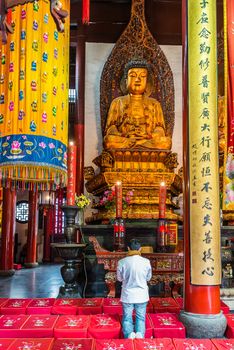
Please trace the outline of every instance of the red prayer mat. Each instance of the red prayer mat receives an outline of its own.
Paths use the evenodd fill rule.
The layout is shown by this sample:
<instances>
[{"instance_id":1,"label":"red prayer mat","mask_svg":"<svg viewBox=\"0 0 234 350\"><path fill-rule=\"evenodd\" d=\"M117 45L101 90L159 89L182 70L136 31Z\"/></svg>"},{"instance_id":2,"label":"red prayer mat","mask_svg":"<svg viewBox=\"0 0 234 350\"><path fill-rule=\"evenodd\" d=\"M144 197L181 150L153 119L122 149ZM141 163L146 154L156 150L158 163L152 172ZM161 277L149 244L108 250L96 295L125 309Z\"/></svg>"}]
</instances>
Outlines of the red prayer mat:
<instances>
[{"instance_id":1,"label":"red prayer mat","mask_svg":"<svg viewBox=\"0 0 234 350\"><path fill-rule=\"evenodd\" d=\"M134 342L135 350L164 350L162 349L169 350L175 350L174 344L173 343L171 339L166 339L168 338L159 339L135 339Z\"/></svg>"},{"instance_id":2,"label":"red prayer mat","mask_svg":"<svg viewBox=\"0 0 234 350\"><path fill-rule=\"evenodd\" d=\"M27 339L17 339L9 348L9 350L52 350L53 346L53 339L49 339L43 338L45 339L39 339L29 338Z\"/></svg>"},{"instance_id":3,"label":"red prayer mat","mask_svg":"<svg viewBox=\"0 0 234 350\"><path fill-rule=\"evenodd\" d=\"M53 331L55 324L58 319L58 316L46 315L31 315L24 324L21 329L20 336L22 338L27 338L33 337L37 338L44 337L49 337L47 338L53 337L54 331Z\"/></svg>"},{"instance_id":4,"label":"red prayer mat","mask_svg":"<svg viewBox=\"0 0 234 350\"><path fill-rule=\"evenodd\" d=\"M22 327L27 320L29 316L27 315L2 315L0 318L0 337L4 337L4 338L8 337L10 338L19 337L21 327Z\"/></svg>"},{"instance_id":5,"label":"red prayer mat","mask_svg":"<svg viewBox=\"0 0 234 350\"><path fill-rule=\"evenodd\" d=\"M102 306L103 304L103 298L85 298L81 299L78 299L77 304L77 313L81 315L99 314L103 312Z\"/></svg>"},{"instance_id":6,"label":"red prayer mat","mask_svg":"<svg viewBox=\"0 0 234 350\"><path fill-rule=\"evenodd\" d=\"M174 313L178 313L180 312L180 308L177 302L171 297L165 298L153 297L149 299L151 300L150 301L153 306L154 310L154 312L161 313L169 312Z\"/></svg>"},{"instance_id":7,"label":"red prayer mat","mask_svg":"<svg viewBox=\"0 0 234 350\"><path fill-rule=\"evenodd\" d=\"M130 339L105 339L97 339L95 342L95 350L134 350L134 348L133 341Z\"/></svg>"},{"instance_id":8,"label":"red prayer mat","mask_svg":"<svg viewBox=\"0 0 234 350\"><path fill-rule=\"evenodd\" d=\"M152 322L154 330L154 337L157 338L185 338L186 335L184 326L178 319L175 315L168 313L161 313L159 314L149 314L149 316Z\"/></svg>"},{"instance_id":9,"label":"red prayer mat","mask_svg":"<svg viewBox=\"0 0 234 350\"><path fill-rule=\"evenodd\" d=\"M31 301L33 300L31 299L8 299L8 301L1 306L1 313L4 314L13 314L11 315L18 314L26 314L26 309Z\"/></svg>"},{"instance_id":10,"label":"red prayer mat","mask_svg":"<svg viewBox=\"0 0 234 350\"><path fill-rule=\"evenodd\" d=\"M230 313L230 309L228 305L226 304L221 300L220 299L221 306L221 310L222 310L224 314L229 314Z\"/></svg>"},{"instance_id":11,"label":"red prayer mat","mask_svg":"<svg viewBox=\"0 0 234 350\"><path fill-rule=\"evenodd\" d=\"M91 337L99 339L113 339L120 338L120 334L121 328L119 317L118 315L107 315L101 314L103 315L91 315L90 318L90 325L88 328L88 336Z\"/></svg>"},{"instance_id":12,"label":"red prayer mat","mask_svg":"<svg viewBox=\"0 0 234 350\"><path fill-rule=\"evenodd\" d=\"M7 338L9 339L2 339L4 338L0 339L0 349L3 350L8 350L10 345L16 340L12 339Z\"/></svg>"},{"instance_id":13,"label":"red prayer mat","mask_svg":"<svg viewBox=\"0 0 234 350\"><path fill-rule=\"evenodd\" d=\"M233 350L234 348L234 339L211 339L211 340L214 344L218 350Z\"/></svg>"},{"instance_id":14,"label":"red prayer mat","mask_svg":"<svg viewBox=\"0 0 234 350\"><path fill-rule=\"evenodd\" d=\"M94 340L92 339L56 339L54 343L53 350L93 350L94 348Z\"/></svg>"},{"instance_id":15,"label":"red prayer mat","mask_svg":"<svg viewBox=\"0 0 234 350\"><path fill-rule=\"evenodd\" d=\"M87 330L90 323L90 316L86 315L71 315L69 316L60 316L54 328L54 337L57 338L86 338L87 336Z\"/></svg>"},{"instance_id":16,"label":"red prayer mat","mask_svg":"<svg viewBox=\"0 0 234 350\"><path fill-rule=\"evenodd\" d=\"M51 311L53 304L54 306L55 298L41 298L39 299L33 299L28 306L26 310L26 313L29 314L51 314Z\"/></svg>"},{"instance_id":17,"label":"red prayer mat","mask_svg":"<svg viewBox=\"0 0 234 350\"><path fill-rule=\"evenodd\" d=\"M234 338L234 314L225 314L225 316L227 320L227 326L226 330L225 335L227 338Z\"/></svg>"},{"instance_id":18,"label":"red prayer mat","mask_svg":"<svg viewBox=\"0 0 234 350\"><path fill-rule=\"evenodd\" d=\"M173 340L175 347L176 350L217 350L216 348L210 339L173 339Z\"/></svg>"},{"instance_id":19,"label":"red prayer mat","mask_svg":"<svg viewBox=\"0 0 234 350\"><path fill-rule=\"evenodd\" d=\"M121 304L120 298L104 298L103 303L103 313L113 314L117 314L122 315L123 313L122 306L122 302Z\"/></svg>"},{"instance_id":20,"label":"red prayer mat","mask_svg":"<svg viewBox=\"0 0 234 350\"><path fill-rule=\"evenodd\" d=\"M76 315L77 311L77 300L79 299L69 299L65 298L63 299L59 299L55 300L54 305L53 305L51 310L51 314L53 314L60 315L58 314L65 315Z\"/></svg>"}]
</instances>

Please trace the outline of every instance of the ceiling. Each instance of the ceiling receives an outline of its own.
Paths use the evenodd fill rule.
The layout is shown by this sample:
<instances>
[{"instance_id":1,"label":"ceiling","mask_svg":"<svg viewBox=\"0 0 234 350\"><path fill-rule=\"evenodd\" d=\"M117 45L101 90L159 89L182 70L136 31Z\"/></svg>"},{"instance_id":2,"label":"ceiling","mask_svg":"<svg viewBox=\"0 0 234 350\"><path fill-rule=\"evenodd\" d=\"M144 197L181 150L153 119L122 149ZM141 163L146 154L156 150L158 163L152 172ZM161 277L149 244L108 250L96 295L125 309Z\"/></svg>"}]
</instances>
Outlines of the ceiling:
<instances>
[{"instance_id":1,"label":"ceiling","mask_svg":"<svg viewBox=\"0 0 234 350\"><path fill-rule=\"evenodd\" d=\"M125 28L130 18L131 6L131 0L90 0L90 21L89 25L82 25L82 1L71 0L71 42L77 42L77 35L84 35L86 42L100 42L115 43ZM145 0L145 12L146 20L150 30L159 45L182 45L182 37L181 33L182 27L182 18L181 14L182 10L182 0ZM217 24L218 32L222 27L222 14L223 0L217 0Z\"/></svg>"}]
</instances>

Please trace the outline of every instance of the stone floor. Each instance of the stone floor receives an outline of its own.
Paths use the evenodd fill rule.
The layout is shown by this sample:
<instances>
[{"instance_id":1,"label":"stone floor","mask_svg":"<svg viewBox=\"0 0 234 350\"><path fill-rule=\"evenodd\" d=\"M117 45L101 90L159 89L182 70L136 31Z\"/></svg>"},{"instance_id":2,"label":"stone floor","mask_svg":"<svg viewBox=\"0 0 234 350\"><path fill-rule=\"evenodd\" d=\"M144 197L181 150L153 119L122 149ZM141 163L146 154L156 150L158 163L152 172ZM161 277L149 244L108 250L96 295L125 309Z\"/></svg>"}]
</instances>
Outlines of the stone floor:
<instances>
[{"instance_id":1,"label":"stone floor","mask_svg":"<svg viewBox=\"0 0 234 350\"><path fill-rule=\"evenodd\" d=\"M58 264L43 264L35 268L29 269L24 268L20 270L16 270L15 274L11 277L0 277L0 298L30 298L57 297L59 291L59 287L64 284L60 273L60 269L62 265Z\"/></svg>"}]
</instances>

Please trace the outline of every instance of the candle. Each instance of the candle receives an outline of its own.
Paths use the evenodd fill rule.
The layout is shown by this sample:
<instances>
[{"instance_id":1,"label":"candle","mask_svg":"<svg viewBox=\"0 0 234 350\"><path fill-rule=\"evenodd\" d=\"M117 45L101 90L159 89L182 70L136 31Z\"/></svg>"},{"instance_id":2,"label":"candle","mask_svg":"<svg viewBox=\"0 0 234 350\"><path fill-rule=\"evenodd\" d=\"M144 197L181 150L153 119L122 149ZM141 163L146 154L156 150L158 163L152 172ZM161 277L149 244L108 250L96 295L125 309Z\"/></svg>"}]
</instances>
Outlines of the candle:
<instances>
[{"instance_id":1,"label":"candle","mask_svg":"<svg viewBox=\"0 0 234 350\"><path fill-rule=\"evenodd\" d=\"M167 188L165 182L161 182L160 184L159 191L159 219L163 219L165 218L166 210L166 206Z\"/></svg>"},{"instance_id":2,"label":"candle","mask_svg":"<svg viewBox=\"0 0 234 350\"><path fill-rule=\"evenodd\" d=\"M117 181L115 186L116 198L116 218L121 218L122 216L122 183L121 181Z\"/></svg>"},{"instance_id":3,"label":"candle","mask_svg":"<svg viewBox=\"0 0 234 350\"><path fill-rule=\"evenodd\" d=\"M77 146L75 145L71 142L68 148L68 173L67 192L67 205L75 205L75 201L76 181L76 162Z\"/></svg>"}]
</instances>

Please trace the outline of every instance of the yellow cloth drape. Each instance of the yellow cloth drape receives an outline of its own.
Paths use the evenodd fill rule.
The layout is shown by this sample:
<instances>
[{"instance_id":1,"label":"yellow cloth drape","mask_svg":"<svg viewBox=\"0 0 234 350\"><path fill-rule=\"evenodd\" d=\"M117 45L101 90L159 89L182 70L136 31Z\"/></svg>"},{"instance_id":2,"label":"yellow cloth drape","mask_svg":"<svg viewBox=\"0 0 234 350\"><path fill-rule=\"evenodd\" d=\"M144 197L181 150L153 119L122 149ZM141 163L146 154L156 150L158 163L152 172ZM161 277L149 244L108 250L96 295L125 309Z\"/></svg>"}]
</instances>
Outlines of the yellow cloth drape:
<instances>
[{"instance_id":1,"label":"yellow cloth drape","mask_svg":"<svg viewBox=\"0 0 234 350\"><path fill-rule=\"evenodd\" d=\"M0 43L0 132L1 148L0 163L3 187L10 182L28 187L36 183L41 189L66 183L67 154L68 119L69 33L69 19L66 20L64 33L58 33L54 20L50 12L50 2L46 0L40 0L23 5L19 5L12 9L12 23L14 30L14 34L9 34L7 44ZM69 10L69 0L63 0L62 4L64 9Z\"/></svg>"}]
</instances>

